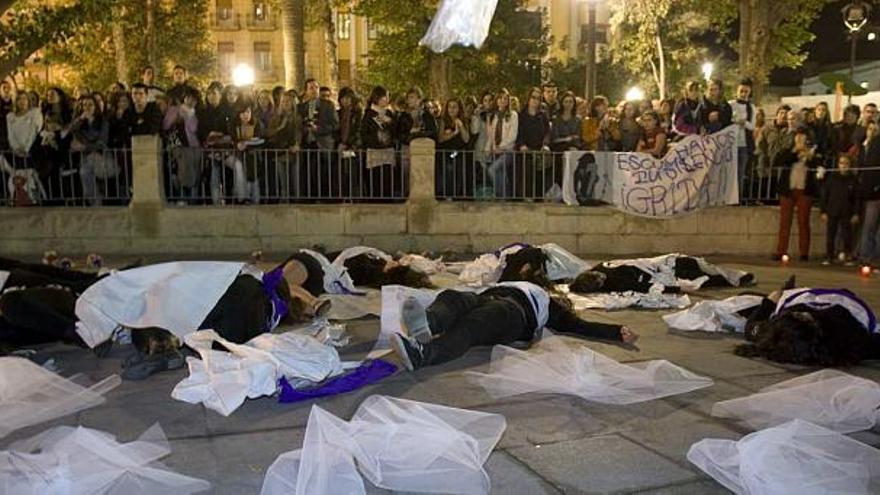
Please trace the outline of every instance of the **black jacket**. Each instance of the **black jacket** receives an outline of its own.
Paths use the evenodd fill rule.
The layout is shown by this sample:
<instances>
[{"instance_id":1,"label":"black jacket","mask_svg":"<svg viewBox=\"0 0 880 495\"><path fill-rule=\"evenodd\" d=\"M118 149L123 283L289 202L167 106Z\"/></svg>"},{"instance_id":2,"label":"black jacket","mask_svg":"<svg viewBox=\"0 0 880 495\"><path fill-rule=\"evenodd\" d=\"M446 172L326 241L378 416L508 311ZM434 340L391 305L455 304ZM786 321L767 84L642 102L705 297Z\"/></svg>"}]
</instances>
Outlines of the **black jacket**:
<instances>
[{"instance_id":1,"label":"black jacket","mask_svg":"<svg viewBox=\"0 0 880 495\"><path fill-rule=\"evenodd\" d=\"M382 125L378 121L378 113L372 108L368 108L365 112L361 121L360 130L360 136L361 144L364 149L381 149L393 147L396 141L397 118L394 112L389 108L385 114L391 118L391 122Z\"/></svg>"},{"instance_id":2,"label":"black jacket","mask_svg":"<svg viewBox=\"0 0 880 495\"><path fill-rule=\"evenodd\" d=\"M798 155L791 150L787 149L779 152L774 162L773 167L781 170L778 186L778 191L780 196L788 196L791 194L790 181L792 167L798 162ZM819 192L816 179L815 171L809 170L807 173L806 181L804 190L806 195L815 197ZM809 169L814 169L823 163L818 157L813 157L806 164Z\"/></svg>"},{"instance_id":3,"label":"black jacket","mask_svg":"<svg viewBox=\"0 0 880 495\"><path fill-rule=\"evenodd\" d=\"M822 187L820 203L821 212L833 217L847 218L856 213L858 197L857 193L858 185L858 180L855 174L851 172L845 175L838 172L832 172L827 175Z\"/></svg>"},{"instance_id":4,"label":"black jacket","mask_svg":"<svg viewBox=\"0 0 880 495\"><path fill-rule=\"evenodd\" d=\"M154 135L159 134L162 124L163 115L154 102L147 103L143 112L139 114L133 106L131 110L131 121L130 136L145 135Z\"/></svg>"}]
</instances>

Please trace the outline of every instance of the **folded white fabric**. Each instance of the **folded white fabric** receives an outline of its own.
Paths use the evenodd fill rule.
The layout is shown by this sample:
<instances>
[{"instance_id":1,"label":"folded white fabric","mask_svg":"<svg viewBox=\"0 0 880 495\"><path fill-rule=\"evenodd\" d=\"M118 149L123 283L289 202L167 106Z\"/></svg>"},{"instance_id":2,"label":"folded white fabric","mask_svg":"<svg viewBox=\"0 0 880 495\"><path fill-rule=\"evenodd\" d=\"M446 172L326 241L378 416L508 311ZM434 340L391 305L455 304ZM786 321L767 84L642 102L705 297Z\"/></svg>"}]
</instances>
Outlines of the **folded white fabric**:
<instances>
[{"instance_id":1,"label":"folded white fabric","mask_svg":"<svg viewBox=\"0 0 880 495\"><path fill-rule=\"evenodd\" d=\"M131 495L163 493L188 494L209 490L211 485L206 481L186 476L171 471L157 461L172 452L160 426L156 424L134 441L122 445L110 434L90 428L61 426L46 431L32 438L14 443L5 451L0 452L0 493L22 495L85 495L106 494Z\"/></svg>"},{"instance_id":2,"label":"folded white fabric","mask_svg":"<svg viewBox=\"0 0 880 495\"><path fill-rule=\"evenodd\" d=\"M785 424L750 434L738 441L715 439L704 439L691 446L687 459L725 487L737 494L805 495L810 494L867 494L880 492L880 451L841 434L801 420L794 420Z\"/></svg>"},{"instance_id":3,"label":"folded white fabric","mask_svg":"<svg viewBox=\"0 0 880 495\"><path fill-rule=\"evenodd\" d=\"M483 466L506 428L506 420L500 415L459 409L383 396L370 396L362 403L350 421L345 421L313 405L307 425L302 449L282 454L267 471L261 495L362 494L367 493L361 475L378 487L396 491L431 493L485 494L490 492L490 480Z\"/></svg>"},{"instance_id":4,"label":"folded white fabric","mask_svg":"<svg viewBox=\"0 0 880 495\"><path fill-rule=\"evenodd\" d=\"M740 420L757 429L778 425L793 419L800 419L842 433L847 433L870 429L876 425L880 411L880 384L835 370L826 369L779 383L765 388L755 394L740 398L716 403L712 410L712 415Z\"/></svg>"},{"instance_id":5,"label":"folded white fabric","mask_svg":"<svg viewBox=\"0 0 880 495\"><path fill-rule=\"evenodd\" d=\"M590 309L618 310L633 307L649 309L668 309L673 308L677 309L689 307L692 302L687 294L662 294L663 287L659 285L654 285L649 293L642 293L630 291L624 292L581 294L569 292L568 285L557 285L557 289L567 294L568 299L572 301L574 309L578 311Z\"/></svg>"},{"instance_id":6,"label":"folded white fabric","mask_svg":"<svg viewBox=\"0 0 880 495\"><path fill-rule=\"evenodd\" d=\"M574 339L556 336L550 334L526 352L501 345L493 347L489 374L473 372L467 373L495 399L533 392L575 395L590 401L611 404L631 404L688 392L713 385L713 379L700 376L664 360L658 360L627 365L591 350Z\"/></svg>"},{"instance_id":7,"label":"folded white fabric","mask_svg":"<svg viewBox=\"0 0 880 495\"><path fill-rule=\"evenodd\" d=\"M335 348L322 344L313 337L294 333L260 335L243 345L234 344L223 339L212 330L204 330L188 335L184 342L199 353L201 359L187 357L190 375L175 386L172 392L172 398L190 403L204 403L205 407L227 416L236 410L246 399L272 395L276 392L278 380L282 375L296 382L318 382L342 372L342 364ZM211 349L214 342L222 344L229 352Z\"/></svg>"},{"instance_id":8,"label":"folded white fabric","mask_svg":"<svg viewBox=\"0 0 880 495\"><path fill-rule=\"evenodd\" d=\"M420 45L429 47L434 52L442 53L455 44L480 48L488 35L489 29L497 4L497 0L443 0L427 32L421 40Z\"/></svg>"},{"instance_id":9,"label":"folded white fabric","mask_svg":"<svg viewBox=\"0 0 880 495\"><path fill-rule=\"evenodd\" d=\"M105 403L104 394L121 384L119 376L114 374L87 388L74 382L77 377L67 379L45 369L26 359L17 357L1 357L0 362L0 438L17 429L51 420Z\"/></svg>"},{"instance_id":10,"label":"folded white fabric","mask_svg":"<svg viewBox=\"0 0 880 495\"><path fill-rule=\"evenodd\" d=\"M720 301L700 301L692 307L686 310L663 316L663 321L671 328L684 331L722 332L727 331L743 333L747 319L737 312L760 305L763 297L754 295L743 295L730 297Z\"/></svg>"}]
</instances>

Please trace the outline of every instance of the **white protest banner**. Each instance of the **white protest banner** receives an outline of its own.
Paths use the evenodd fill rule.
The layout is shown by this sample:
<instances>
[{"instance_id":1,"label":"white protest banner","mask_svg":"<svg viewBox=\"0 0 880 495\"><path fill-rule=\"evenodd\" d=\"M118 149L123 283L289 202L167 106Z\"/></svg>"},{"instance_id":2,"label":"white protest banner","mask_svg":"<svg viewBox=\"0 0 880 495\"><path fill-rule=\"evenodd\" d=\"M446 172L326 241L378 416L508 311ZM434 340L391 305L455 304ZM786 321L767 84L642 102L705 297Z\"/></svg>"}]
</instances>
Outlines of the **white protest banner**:
<instances>
[{"instance_id":1,"label":"white protest banner","mask_svg":"<svg viewBox=\"0 0 880 495\"><path fill-rule=\"evenodd\" d=\"M714 134L702 136L691 136L672 144L664 157L659 160L646 153L566 152L565 158L563 198L566 203L572 205L606 202L629 214L648 217L672 217L690 213L705 207L739 203L737 172L736 126L730 126Z\"/></svg>"}]
</instances>

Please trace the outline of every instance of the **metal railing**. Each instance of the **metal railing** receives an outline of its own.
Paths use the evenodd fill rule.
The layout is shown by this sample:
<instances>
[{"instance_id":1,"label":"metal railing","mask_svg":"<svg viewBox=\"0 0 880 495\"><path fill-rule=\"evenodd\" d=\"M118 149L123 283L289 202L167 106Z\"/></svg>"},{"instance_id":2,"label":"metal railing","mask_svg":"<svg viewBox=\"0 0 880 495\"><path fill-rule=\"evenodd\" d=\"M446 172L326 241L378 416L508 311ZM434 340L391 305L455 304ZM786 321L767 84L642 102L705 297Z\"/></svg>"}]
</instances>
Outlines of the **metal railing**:
<instances>
[{"instance_id":1,"label":"metal railing","mask_svg":"<svg viewBox=\"0 0 880 495\"><path fill-rule=\"evenodd\" d=\"M38 156L22 156L9 152L0 152L0 201L5 206L123 206L128 204L131 196L132 159L130 149L106 149L95 151L45 152Z\"/></svg>"},{"instance_id":2,"label":"metal railing","mask_svg":"<svg viewBox=\"0 0 880 495\"><path fill-rule=\"evenodd\" d=\"M347 152L318 150L255 149L243 151L228 149L177 148L164 150L163 156L166 196L168 202L180 206L193 205L276 204L297 203L404 202L408 196L409 186L409 158L407 153L393 150L364 150Z\"/></svg>"},{"instance_id":3,"label":"metal railing","mask_svg":"<svg viewBox=\"0 0 880 495\"><path fill-rule=\"evenodd\" d=\"M520 201L562 202L562 194L564 163L564 152L538 151L510 152L495 154L483 152L455 150L437 150L435 157L435 190L437 199L450 200Z\"/></svg>"}]
</instances>

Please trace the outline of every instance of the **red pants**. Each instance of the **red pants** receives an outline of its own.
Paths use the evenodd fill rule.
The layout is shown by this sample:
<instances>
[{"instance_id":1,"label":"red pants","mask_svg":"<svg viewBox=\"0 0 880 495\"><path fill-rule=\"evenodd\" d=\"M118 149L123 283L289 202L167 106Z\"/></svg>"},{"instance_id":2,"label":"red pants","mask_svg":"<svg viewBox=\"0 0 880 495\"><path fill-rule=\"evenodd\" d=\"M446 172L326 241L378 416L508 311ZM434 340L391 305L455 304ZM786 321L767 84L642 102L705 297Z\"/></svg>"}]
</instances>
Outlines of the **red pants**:
<instances>
[{"instance_id":1,"label":"red pants","mask_svg":"<svg viewBox=\"0 0 880 495\"><path fill-rule=\"evenodd\" d=\"M805 194L803 190L792 190L788 196L780 195L780 207L781 207L778 243L776 254L780 256L787 253L791 231L792 219L794 209L797 208L798 233L799 254L802 256L809 256L810 250L810 217L812 202L812 197Z\"/></svg>"}]
</instances>

